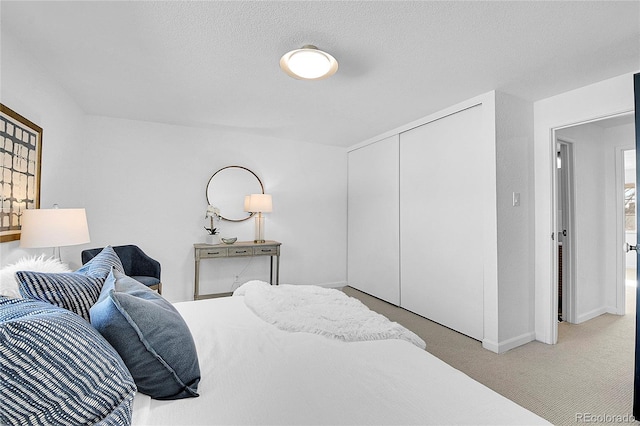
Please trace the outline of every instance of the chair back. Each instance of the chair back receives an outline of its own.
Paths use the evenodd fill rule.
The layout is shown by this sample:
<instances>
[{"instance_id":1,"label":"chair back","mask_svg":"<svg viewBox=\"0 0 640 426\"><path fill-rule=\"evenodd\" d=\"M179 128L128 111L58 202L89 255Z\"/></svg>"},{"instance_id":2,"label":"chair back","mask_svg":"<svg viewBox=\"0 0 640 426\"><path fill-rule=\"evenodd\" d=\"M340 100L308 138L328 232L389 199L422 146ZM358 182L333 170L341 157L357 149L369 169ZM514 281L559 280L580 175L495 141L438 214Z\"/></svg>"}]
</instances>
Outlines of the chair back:
<instances>
[{"instance_id":1,"label":"chair back","mask_svg":"<svg viewBox=\"0 0 640 426\"><path fill-rule=\"evenodd\" d=\"M159 262L151 258L136 245L124 245L120 246L112 246L112 247L120 259L123 265L125 274L129 276L148 276L160 279L160 275L161 267ZM81 252L82 263L85 264L90 260L101 252L103 248L86 249Z\"/></svg>"}]
</instances>

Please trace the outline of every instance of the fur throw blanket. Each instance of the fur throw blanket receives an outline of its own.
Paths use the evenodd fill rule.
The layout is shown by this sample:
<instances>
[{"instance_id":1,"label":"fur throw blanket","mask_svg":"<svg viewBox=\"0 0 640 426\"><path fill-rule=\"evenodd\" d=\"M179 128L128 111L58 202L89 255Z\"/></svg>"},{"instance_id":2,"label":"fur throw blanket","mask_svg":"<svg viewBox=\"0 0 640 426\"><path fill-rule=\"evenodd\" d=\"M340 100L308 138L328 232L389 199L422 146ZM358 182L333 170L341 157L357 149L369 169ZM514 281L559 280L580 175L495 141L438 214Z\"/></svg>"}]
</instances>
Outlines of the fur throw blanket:
<instances>
[{"instance_id":1,"label":"fur throw blanket","mask_svg":"<svg viewBox=\"0 0 640 426\"><path fill-rule=\"evenodd\" d=\"M53 258L47 258L43 255L26 257L20 259L14 263L6 266L0 269L0 295L15 298L20 298L22 297L19 291L19 285L14 274L18 271L31 271L49 273L58 273L71 272L68 266L57 259Z\"/></svg>"},{"instance_id":2,"label":"fur throw blanket","mask_svg":"<svg viewBox=\"0 0 640 426\"><path fill-rule=\"evenodd\" d=\"M420 337L404 327L371 310L358 300L348 296L340 290L310 285L286 285L272 286L262 281L249 281L235 291L233 296L244 296L245 304L258 316L265 321L285 331L314 333L349 342L356 341L391 339L403 339L423 349L427 346Z\"/></svg>"}]
</instances>

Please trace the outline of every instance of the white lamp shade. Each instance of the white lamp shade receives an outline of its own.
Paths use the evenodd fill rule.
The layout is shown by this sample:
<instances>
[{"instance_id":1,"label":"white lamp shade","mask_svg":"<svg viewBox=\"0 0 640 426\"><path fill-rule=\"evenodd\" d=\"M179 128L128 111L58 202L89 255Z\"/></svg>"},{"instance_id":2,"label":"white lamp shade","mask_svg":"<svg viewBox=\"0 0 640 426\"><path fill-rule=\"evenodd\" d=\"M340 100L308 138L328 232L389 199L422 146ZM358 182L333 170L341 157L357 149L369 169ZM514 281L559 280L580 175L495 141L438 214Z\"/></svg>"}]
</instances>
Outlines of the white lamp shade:
<instances>
[{"instance_id":1,"label":"white lamp shade","mask_svg":"<svg viewBox=\"0 0 640 426\"><path fill-rule=\"evenodd\" d=\"M272 212L272 196L269 194L252 194L245 198L245 211L252 212L261 212L263 213L268 212Z\"/></svg>"},{"instance_id":2,"label":"white lamp shade","mask_svg":"<svg viewBox=\"0 0 640 426\"><path fill-rule=\"evenodd\" d=\"M85 209L28 209L23 212L21 219L21 228L20 247L28 248L57 247L82 244L90 242L90 238L88 228Z\"/></svg>"}]
</instances>

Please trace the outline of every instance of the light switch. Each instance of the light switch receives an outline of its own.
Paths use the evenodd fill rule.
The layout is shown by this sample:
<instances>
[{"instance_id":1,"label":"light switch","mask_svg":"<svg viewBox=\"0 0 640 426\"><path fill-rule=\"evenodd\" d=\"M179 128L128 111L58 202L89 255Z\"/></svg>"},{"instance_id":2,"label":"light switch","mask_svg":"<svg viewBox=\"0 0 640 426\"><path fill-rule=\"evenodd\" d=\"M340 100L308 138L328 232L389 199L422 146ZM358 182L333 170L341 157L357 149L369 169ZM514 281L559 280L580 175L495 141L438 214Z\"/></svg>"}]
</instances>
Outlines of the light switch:
<instances>
[{"instance_id":1,"label":"light switch","mask_svg":"<svg viewBox=\"0 0 640 426\"><path fill-rule=\"evenodd\" d=\"M516 192L513 192L513 206L515 207L520 206L520 193Z\"/></svg>"}]
</instances>

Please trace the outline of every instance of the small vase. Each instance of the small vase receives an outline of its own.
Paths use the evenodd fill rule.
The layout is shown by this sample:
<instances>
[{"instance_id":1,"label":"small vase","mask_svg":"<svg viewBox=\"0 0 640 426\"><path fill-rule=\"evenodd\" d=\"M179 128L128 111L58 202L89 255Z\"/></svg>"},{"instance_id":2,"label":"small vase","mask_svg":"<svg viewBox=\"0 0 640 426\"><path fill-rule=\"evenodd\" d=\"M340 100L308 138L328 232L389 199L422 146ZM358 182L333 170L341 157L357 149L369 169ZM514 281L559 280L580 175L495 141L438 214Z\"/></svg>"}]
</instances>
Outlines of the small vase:
<instances>
[{"instance_id":1,"label":"small vase","mask_svg":"<svg viewBox=\"0 0 640 426\"><path fill-rule=\"evenodd\" d=\"M220 242L220 240L219 235L214 235L208 234L210 235L206 235L206 243L209 244L219 244Z\"/></svg>"}]
</instances>

